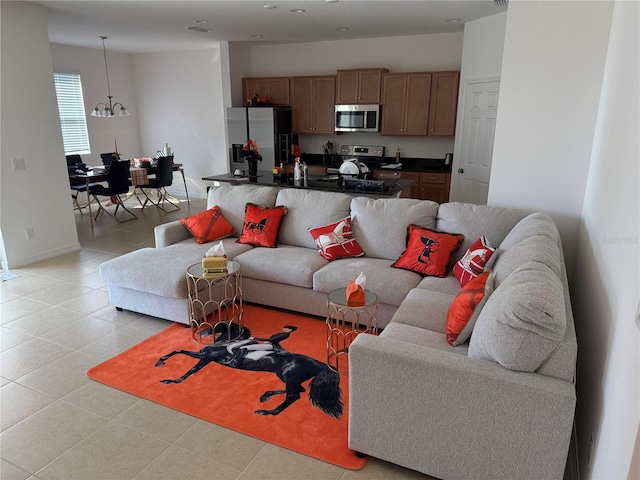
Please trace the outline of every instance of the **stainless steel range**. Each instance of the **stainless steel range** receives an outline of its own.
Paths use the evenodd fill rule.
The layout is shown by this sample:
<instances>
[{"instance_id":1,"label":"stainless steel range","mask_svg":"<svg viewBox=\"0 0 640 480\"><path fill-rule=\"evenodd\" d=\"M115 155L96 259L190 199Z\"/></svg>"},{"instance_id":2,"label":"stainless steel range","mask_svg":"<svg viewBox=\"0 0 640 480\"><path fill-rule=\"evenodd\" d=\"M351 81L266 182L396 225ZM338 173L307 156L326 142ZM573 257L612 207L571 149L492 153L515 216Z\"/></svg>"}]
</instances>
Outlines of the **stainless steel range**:
<instances>
[{"instance_id":1,"label":"stainless steel range","mask_svg":"<svg viewBox=\"0 0 640 480\"><path fill-rule=\"evenodd\" d=\"M385 187L384 182L370 179L371 171L365 163L367 159L379 159L384 157L384 146L354 145L343 145L340 149L340 156L342 163L337 172L340 176L343 183L346 188L364 191L383 191Z\"/></svg>"}]
</instances>

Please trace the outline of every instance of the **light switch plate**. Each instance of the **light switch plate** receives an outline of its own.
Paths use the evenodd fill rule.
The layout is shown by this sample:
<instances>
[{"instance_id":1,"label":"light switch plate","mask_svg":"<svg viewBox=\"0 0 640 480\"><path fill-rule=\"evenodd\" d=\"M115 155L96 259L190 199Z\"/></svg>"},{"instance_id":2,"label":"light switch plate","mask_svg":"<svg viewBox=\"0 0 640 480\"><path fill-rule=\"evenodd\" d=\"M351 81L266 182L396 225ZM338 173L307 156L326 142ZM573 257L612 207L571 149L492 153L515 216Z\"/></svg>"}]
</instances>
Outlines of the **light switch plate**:
<instances>
[{"instance_id":1,"label":"light switch plate","mask_svg":"<svg viewBox=\"0 0 640 480\"><path fill-rule=\"evenodd\" d=\"M13 167L14 171L22 170L26 170L26 166L24 158L14 158L12 159L13 163Z\"/></svg>"}]
</instances>

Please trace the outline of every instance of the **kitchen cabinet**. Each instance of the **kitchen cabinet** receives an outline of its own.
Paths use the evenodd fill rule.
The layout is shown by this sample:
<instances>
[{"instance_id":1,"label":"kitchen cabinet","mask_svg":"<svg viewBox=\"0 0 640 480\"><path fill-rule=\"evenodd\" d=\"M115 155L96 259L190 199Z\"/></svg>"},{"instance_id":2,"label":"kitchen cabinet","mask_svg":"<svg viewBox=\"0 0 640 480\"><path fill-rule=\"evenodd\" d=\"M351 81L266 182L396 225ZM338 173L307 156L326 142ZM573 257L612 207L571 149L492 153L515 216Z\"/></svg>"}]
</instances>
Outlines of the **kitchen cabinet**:
<instances>
[{"instance_id":1,"label":"kitchen cabinet","mask_svg":"<svg viewBox=\"0 0 640 480\"><path fill-rule=\"evenodd\" d=\"M336 104L381 104L381 94L382 78L384 73L388 72L388 69L382 68L373 68L369 69L349 69L337 71L336 94Z\"/></svg>"},{"instance_id":2,"label":"kitchen cabinet","mask_svg":"<svg viewBox=\"0 0 640 480\"><path fill-rule=\"evenodd\" d=\"M289 77L253 77L251 78L242 78L242 83L243 101L246 106L247 101L257 93L260 96L267 98L270 105L290 105L290 81Z\"/></svg>"},{"instance_id":3,"label":"kitchen cabinet","mask_svg":"<svg viewBox=\"0 0 640 480\"><path fill-rule=\"evenodd\" d=\"M450 173L434 172L399 171L400 178L417 181L407 190L405 190L401 196L403 198L413 198L423 200L430 200L439 203L445 203L449 201L450 179ZM388 174L397 170L379 169L373 171L373 179L377 178L378 173Z\"/></svg>"},{"instance_id":4,"label":"kitchen cabinet","mask_svg":"<svg viewBox=\"0 0 640 480\"><path fill-rule=\"evenodd\" d=\"M382 117L381 135L389 135L424 136L428 135L429 113L429 106L431 91L432 73L419 73L385 74L383 78Z\"/></svg>"},{"instance_id":5,"label":"kitchen cabinet","mask_svg":"<svg viewBox=\"0 0 640 480\"><path fill-rule=\"evenodd\" d=\"M429 110L429 130L428 135L433 136L451 136L455 135L455 130L457 110L457 104L459 80L459 72L432 72L431 94Z\"/></svg>"},{"instance_id":6,"label":"kitchen cabinet","mask_svg":"<svg viewBox=\"0 0 640 480\"><path fill-rule=\"evenodd\" d=\"M305 76L301 77L291 77L292 122L293 133L300 134L333 134L335 130L334 115L335 91L335 76Z\"/></svg>"}]
</instances>

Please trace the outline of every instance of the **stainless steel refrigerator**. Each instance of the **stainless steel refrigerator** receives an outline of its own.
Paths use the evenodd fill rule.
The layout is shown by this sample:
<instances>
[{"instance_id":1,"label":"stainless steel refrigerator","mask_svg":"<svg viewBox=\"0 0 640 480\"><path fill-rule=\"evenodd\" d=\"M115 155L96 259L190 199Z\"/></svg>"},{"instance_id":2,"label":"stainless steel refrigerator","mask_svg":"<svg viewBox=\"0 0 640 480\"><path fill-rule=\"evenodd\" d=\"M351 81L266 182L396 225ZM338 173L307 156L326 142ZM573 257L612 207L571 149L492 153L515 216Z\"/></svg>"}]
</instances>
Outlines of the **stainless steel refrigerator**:
<instances>
[{"instance_id":1,"label":"stainless steel refrigerator","mask_svg":"<svg viewBox=\"0 0 640 480\"><path fill-rule=\"evenodd\" d=\"M227 112L227 127L230 174L237 169L248 172L248 165L242 157L242 150L248 139L255 141L262 159L258 166L258 171L266 171L270 173L275 166L289 161L292 141L291 126L291 107L228 107Z\"/></svg>"}]
</instances>

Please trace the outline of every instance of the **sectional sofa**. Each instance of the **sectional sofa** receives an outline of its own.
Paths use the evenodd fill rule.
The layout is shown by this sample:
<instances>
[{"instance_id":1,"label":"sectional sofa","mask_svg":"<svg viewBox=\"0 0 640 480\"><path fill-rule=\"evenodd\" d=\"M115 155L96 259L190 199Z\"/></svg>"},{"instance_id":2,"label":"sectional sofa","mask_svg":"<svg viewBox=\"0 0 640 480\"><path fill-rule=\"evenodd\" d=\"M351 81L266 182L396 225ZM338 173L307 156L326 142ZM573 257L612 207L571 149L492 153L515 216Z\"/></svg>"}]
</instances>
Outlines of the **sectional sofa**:
<instances>
[{"instance_id":1,"label":"sectional sofa","mask_svg":"<svg viewBox=\"0 0 640 480\"><path fill-rule=\"evenodd\" d=\"M379 296L379 336L359 335L349 352L349 444L352 449L440 478L562 478L571 436L576 398L574 385L577 345L559 232L549 215L517 209L456 203L441 204L413 199L377 199L302 189L223 185L209 190L208 207L218 206L223 216L239 233L243 230L246 204L287 206L277 237L277 248L256 247L236 241L238 235L222 239L227 256L242 265L243 300L324 317L326 313L326 293L345 285L363 271L367 276L367 288ZM100 272L113 306L188 324L185 268L200 261L212 243L198 244L180 220L155 228L156 247L137 250L101 264ZM450 306L461 290L460 283L451 273L443 278L420 275L409 270L390 267L407 249L407 227L412 224L436 231L460 234L464 239L450 261L456 263L479 237L484 236L496 248L491 267L492 294L488 288L474 315L475 327L469 341L455 347L447 342L447 317ZM309 230L351 216L353 234L365 255L329 261L321 256Z\"/></svg>"}]
</instances>

